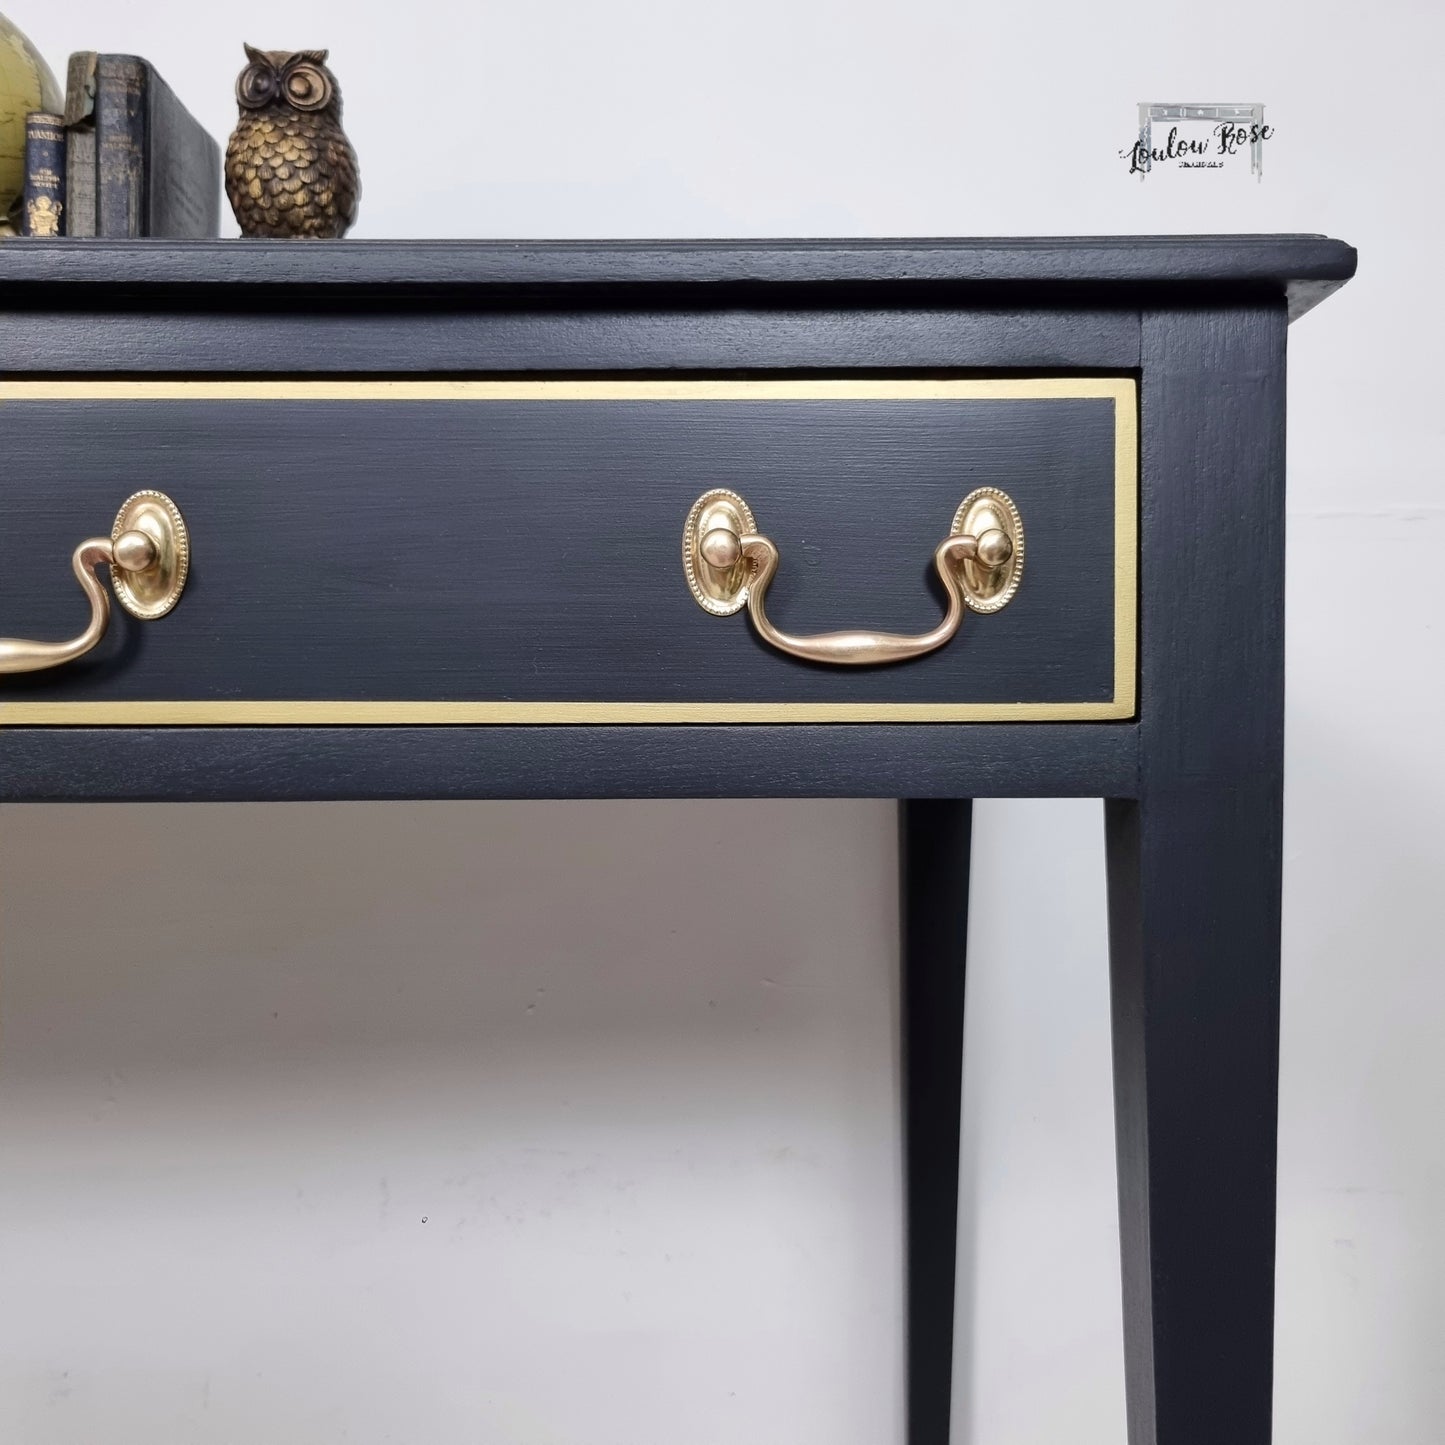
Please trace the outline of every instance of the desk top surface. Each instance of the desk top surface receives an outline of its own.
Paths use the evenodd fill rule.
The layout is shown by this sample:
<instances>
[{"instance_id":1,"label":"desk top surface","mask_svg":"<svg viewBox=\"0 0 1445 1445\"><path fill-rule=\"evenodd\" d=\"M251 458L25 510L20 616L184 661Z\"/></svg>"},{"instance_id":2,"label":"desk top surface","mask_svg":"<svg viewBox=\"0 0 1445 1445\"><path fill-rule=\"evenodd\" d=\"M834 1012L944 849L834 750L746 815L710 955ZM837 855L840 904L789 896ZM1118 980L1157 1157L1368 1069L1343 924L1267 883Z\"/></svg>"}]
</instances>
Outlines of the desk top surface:
<instances>
[{"instance_id":1,"label":"desk top surface","mask_svg":"<svg viewBox=\"0 0 1445 1445\"><path fill-rule=\"evenodd\" d=\"M893 287L979 299L1027 291L1061 298L1159 289L1196 298L1239 292L1286 297L1291 318L1301 315L1355 274L1356 252L1343 241L1305 234L1267 235L669 241L411 240L292 241L28 240L0 244L0 300L55 288L128 291L248 287L347 288L390 295L563 287L650 292L693 290L743 296L796 288Z\"/></svg>"}]
</instances>

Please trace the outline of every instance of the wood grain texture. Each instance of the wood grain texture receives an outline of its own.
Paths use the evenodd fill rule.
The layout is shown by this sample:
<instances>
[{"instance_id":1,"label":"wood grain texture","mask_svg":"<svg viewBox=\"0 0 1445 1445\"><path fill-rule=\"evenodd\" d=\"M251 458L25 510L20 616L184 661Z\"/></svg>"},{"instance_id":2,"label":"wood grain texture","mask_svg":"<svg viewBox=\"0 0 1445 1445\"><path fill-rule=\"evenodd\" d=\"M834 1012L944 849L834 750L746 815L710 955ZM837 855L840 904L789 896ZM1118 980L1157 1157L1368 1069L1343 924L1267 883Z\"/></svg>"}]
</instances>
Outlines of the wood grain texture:
<instances>
[{"instance_id":1,"label":"wood grain texture","mask_svg":"<svg viewBox=\"0 0 1445 1445\"><path fill-rule=\"evenodd\" d=\"M837 797L1132 797L1137 787L1136 726L1121 724L833 725L346 728L17 728L0 730L0 802L123 801L259 801L578 798Z\"/></svg>"},{"instance_id":2,"label":"wood grain texture","mask_svg":"<svg viewBox=\"0 0 1445 1445\"><path fill-rule=\"evenodd\" d=\"M282 241L102 244L69 247L40 243L0 251L0 298L24 288L301 288L364 287L382 294L465 288L670 288L744 296L784 288L886 287L898 301L915 291L947 289L959 303L1018 290L1076 300L1090 292L1137 299L1150 287L1199 298L1222 287L1251 292L1263 299L1289 299L1296 315L1354 274L1354 249L1319 235L921 239L906 240L519 242L494 241L313 243L301 249Z\"/></svg>"},{"instance_id":3,"label":"wood grain texture","mask_svg":"<svg viewBox=\"0 0 1445 1445\"><path fill-rule=\"evenodd\" d=\"M901 1008L905 1159L907 1347L907 1445L949 1445L952 1397L965 983L972 807L970 800L911 799L900 805Z\"/></svg>"},{"instance_id":4,"label":"wood grain texture","mask_svg":"<svg viewBox=\"0 0 1445 1445\"><path fill-rule=\"evenodd\" d=\"M344 401L263 387L264 399L215 398L203 388L163 388L187 399L33 399L11 387L0 413L0 438L18 474L53 478L44 488L9 487L0 498L2 524L30 539L5 575L7 633L40 637L63 634L80 607L65 561L80 536L106 529L118 503L140 487L160 487L177 501L192 533L193 561L185 597L172 615L149 625L118 616L103 643L75 665L7 680L0 711L8 724L27 721L26 707L78 703L87 722L103 705L154 701L237 702L473 702L535 705L588 703L873 705L881 718L891 704L1106 704L1115 698L1115 403L1111 397L863 399L800 383L801 400L778 400L752 382L713 400L680 386L660 400L626 387L599 400L516 400L465 392L445 402L387 387ZM800 663L763 645L743 617L716 619L695 606L682 573L681 526L693 499L718 483L739 489L784 555L769 607L779 626L806 633L853 625L916 633L934 625L941 606L930 560L964 494L983 484L1003 487L1022 509L1028 537L1024 587L1004 612L967 620L950 645L902 667L842 670Z\"/></svg>"},{"instance_id":5,"label":"wood grain texture","mask_svg":"<svg viewBox=\"0 0 1445 1445\"><path fill-rule=\"evenodd\" d=\"M1133 372L1139 362L1138 311L1079 307L1061 310L1037 306L949 308L876 304L841 308L784 304L776 306L660 305L628 310L613 305L486 305L469 296L450 304L347 302L344 296L324 306L297 306L292 298L242 292L221 301L198 295L162 308L138 306L132 294L103 309L63 296L51 305L28 305L0 290L0 370L33 375L98 373L267 374L279 366L297 374L437 374L693 372L952 370L964 368Z\"/></svg>"},{"instance_id":6,"label":"wood grain texture","mask_svg":"<svg viewBox=\"0 0 1445 1445\"><path fill-rule=\"evenodd\" d=\"M1283 737L1284 309L1278 306L1162 312L1144 318L1140 797L1108 804L1107 815L1116 1094L1130 1445L1267 1445L1271 1428Z\"/></svg>"}]
</instances>

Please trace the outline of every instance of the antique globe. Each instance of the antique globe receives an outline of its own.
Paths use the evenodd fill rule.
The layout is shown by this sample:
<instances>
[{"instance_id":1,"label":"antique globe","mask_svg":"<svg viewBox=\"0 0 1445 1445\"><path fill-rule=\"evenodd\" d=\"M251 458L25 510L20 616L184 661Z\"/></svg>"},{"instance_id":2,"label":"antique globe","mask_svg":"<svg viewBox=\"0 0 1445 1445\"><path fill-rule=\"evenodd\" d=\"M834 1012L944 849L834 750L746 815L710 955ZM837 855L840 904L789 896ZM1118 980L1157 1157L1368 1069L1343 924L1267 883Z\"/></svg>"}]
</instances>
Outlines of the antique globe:
<instances>
[{"instance_id":1,"label":"antique globe","mask_svg":"<svg viewBox=\"0 0 1445 1445\"><path fill-rule=\"evenodd\" d=\"M49 67L25 35L4 15L0 13L0 234L14 234L24 182L25 120L28 112L40 110L59 113L65 101L61 89Z\"/></svg>"}]
</instances>

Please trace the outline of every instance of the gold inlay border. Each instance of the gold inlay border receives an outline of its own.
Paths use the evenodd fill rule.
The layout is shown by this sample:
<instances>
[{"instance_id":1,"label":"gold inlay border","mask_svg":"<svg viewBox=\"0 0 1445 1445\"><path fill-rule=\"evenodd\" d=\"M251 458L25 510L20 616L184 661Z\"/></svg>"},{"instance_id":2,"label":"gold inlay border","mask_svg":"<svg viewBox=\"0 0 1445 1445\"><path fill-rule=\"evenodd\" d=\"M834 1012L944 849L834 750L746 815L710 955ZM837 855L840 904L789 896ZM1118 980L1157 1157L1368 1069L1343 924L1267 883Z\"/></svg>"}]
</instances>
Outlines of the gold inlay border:
<instances>
[{"instance_id":1,"label":"gold inlay border","mask_svg":"<svg viewBox=\"0 0 1445 1445\"><path fill-rule=\"evenodd\" d=\"M1138 410L1136 382L1131 378L1053 377L1045 378L862 380L511 380L504 381L190 380L0 381L0 402L68 400L589 401L857 400L861 401L1107 399L1114 403L1115 443L1114 695L1110 701L948 703L764 702L748 703L258 700L0 702L0 726L75 725L130 725L149 726L712 723L794 723L1092 721L1129 719L1136 713L1137 627Z\"/></svg>"}]
</instances>

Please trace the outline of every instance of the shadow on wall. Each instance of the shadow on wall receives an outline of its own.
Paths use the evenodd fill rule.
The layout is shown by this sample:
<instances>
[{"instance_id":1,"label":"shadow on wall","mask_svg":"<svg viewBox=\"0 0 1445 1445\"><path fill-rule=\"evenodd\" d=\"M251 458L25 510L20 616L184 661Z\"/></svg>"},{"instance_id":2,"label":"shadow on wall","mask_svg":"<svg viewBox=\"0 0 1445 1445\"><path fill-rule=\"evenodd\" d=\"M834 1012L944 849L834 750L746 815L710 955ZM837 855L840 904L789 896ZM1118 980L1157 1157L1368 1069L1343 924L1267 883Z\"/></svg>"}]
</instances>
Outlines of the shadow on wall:
<instances>
[{"instance_id":1,"label":"shadow on wall","mask_svg":"<svg viewBox=\"0 0 1445 1445\"><path fill-rule=\"evenodd\" d=\"M1276 1433L1281 1445L1332 1441L1426 1439L1424 1422L1445 1420L1445 1379L1438 1367L1438 1342L1445 1334L1445 1137L1438 1125L1440 1034L1445 1015L1445 947L1440 900L1445 779L1419 761L1436 755L1445 715L1445 675L1432 623L1412 638L1407 628L1435 614L1439 549L1445 534L1438 512L1292 515L1284 907L1276 1358ZM1387 616L1361 605L1341 581L1340 561L1363 528L1391 554L1394 583ZM1381 654L1388 636L1396 661L1366 678L1356 664Z\"/></svg>"},{"instance_id":2,"label":"shadow on wall","mask_svg":"<svg viewBox=\"0 0 1445 1445\"><path fill-rule=\"evenodd\" d=\"M964 1082L953 1439L956 1445L1011 1445L1042 1441L1097 1445L1125 1440L1122 1320L1110 1040L1103 805L1097 800L985 800L975 805Z\"/></svg>"},{"instance_id":3,"label":"shadow on wall","mask_svg":"<svg viewBox=\"0 0 1445 1445\"><path fill-rule=\"evenodd\" d=\"M56 808L8 810L0 843L4 896L0 1070L0 1258L8 1300L0 1336L0 1435L38 1445L83 1438L510 1441L766 1438L874 1445L895 1435L901 1397L894 810L889 804L720 802Z\"/></svg>"}]
</instances>

